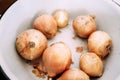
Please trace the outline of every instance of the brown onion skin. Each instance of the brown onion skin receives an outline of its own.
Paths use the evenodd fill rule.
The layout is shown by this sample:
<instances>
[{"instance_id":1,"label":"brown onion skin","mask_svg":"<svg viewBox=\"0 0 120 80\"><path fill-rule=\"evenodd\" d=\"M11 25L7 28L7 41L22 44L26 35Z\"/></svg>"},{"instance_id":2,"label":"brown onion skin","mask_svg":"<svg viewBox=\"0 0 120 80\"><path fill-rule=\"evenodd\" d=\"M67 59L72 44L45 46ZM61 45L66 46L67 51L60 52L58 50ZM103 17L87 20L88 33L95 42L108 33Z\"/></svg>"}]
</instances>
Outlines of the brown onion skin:
<instances>
[{"instance_id":1,"label":"brown onion skin","mask_svg":"<svg viewBox=\"0 0 120 80\"><path fill-rule=\"evenodd\" d=\"M80 58L80 65L79 65L81 70L82 70L90 76L93 77L98 77L102 76L103 72L103 63L101 59L94 53L90 52L89 52L82 54Z\"/></svg>"},{"instance_id":2,"label":"brown onion skin","mask_svg":"<svg viewBox=\"0 0 120 80\"><path fill-rule=\"evenodd\" d=\"M40 31L33 29L29 29L31 30L27 30L19 34L16 40L16 48L18 52L24 59L28 60L32 60L36 59L40 57L47 46L47 39Z\"/></svg>"},{"instance_id":3,"label":"brown onion skin","mask_svg":"<svg viewBox=\"0 0 120 80\"><path fill-rule=\"evenodd\" d=\"M43 54L42 58L44 65L49 77L54 77L58 74L63 72L64 70L69 69L70 66L72 61L72 56L70 51L68 47L62 42L58 42L54 43L45 50Z\"/></svg>"},{"instance_id":4,"label":"brown onion skin","mask_svg":"<svg viewBox=\"0 0 120 80\"><path fill-rule=\"evenodd\" d=\"M81 70L77 69L68 69L70 70L66 70L57 80L90 80L89 76Z\"/></svg>"},{"instance_id":5,"label":"brown onion skin","mask_svg":"<svg viewBox=\"0 0 120 80\"><path fill-rule=\"evenodd\" d=\"M54 17L48 14L44 14L36 18L33 24L33 27L38 30L42 32L48 39L52 38L56 35L57 31L57 24L54 18L52 18Z\"/></svg>"},{"instance_id":6,"label":"brown onion skin","mask_svg":"<svg viewBox=\"0 0 120 80\"><path fill-rule=\"evenodd\" d=\"M96 31L92 33L88 39L88 48L90 52L92 52L96 53L99 57L103 58L109 54L111 50L112 44L112 39L111 38L106 32L102 31Z\"/></svg>"},{"instance_id":7,"label":"brown onion skin","mask_svg":"<svg viewBox=\"0 0 120 80\"><path fill-rule=\"evenodd\" d=\"M73 28L77 35L82 38L88 38L90 34L96 30L96 25L95 21L93 17L88 15L88 16L83 15L85 16L80 16L76 17L73 21L73 25L72 23L73 27Z\"/></svg>"},{"instance_id":8,"label":"brown onion skin","mask_svg":"<svg viewBox=\"0 0 120 80\"><path fill-rule=\"evenodd\" d=\"M58 27L61 28L66 27L67 26L69 21L69 17L67 11L63 10L59 10L55 11L53 15L55 20L56 20L57 24Z\"/></svg>"}]
</instances>

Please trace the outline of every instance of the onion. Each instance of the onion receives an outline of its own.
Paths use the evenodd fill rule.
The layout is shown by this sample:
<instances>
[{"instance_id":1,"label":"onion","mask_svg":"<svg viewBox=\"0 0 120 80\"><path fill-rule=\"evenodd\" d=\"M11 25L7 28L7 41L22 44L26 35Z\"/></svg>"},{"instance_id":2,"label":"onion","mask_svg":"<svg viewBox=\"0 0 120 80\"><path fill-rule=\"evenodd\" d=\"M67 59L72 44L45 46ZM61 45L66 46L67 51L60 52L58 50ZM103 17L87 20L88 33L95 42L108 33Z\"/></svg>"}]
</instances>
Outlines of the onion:
<instances>
[{"instance_id":1,"label":"onion","mask_svg":"<svg viewBox=\"0 0 120 80\"><path fill-rule=\"evenodd\" d=\"M68 25L69 18L68 15L67 11L63 10L58 10L53 14L55 15L53 15L57 23L57 26L61 28L66 27L64 26Z\"/></svg>"},{"instance_id":2,"label":"onion","mask_svg":"<svg viewBox=\"0 0 120 80\"><path fill-rule=\"evenodd\" d=\"M42 15L36 18L33 24L34 28L41 31L47 38L52 38L56 35L57 31L57 24L55 20L51 15L45 14L43 15Z\"/></svg>"},{"instance_id":3,"label":"onion","mask_svg":"<svg viewBox=\"0 0 120 80\"><path fill-rule=\"evenodd\" d=\"M70 69L66 71L61 75L63 76L59 76L61 77L56 80L90 80L88 75L82 71L78 69Z\"/></svg>"},{"instance_id":4,"label":"onion","mask_svg":"<svg viewBox=\"0 0 120 80\"><path fill-rule=\"evenodd\" d=\"M45 49L47 46L47 40L45 36L39 31L34 29L29 29L31 30L27 30L19 34L19 35L16 40L16 48L19 54L24 58L28 60L33 60L39 58L42 54L42 53Z\"/></svg>"},{"instance_id":5,"label":"onion","mask_svg":"<svg viewBox=\"0 0 120 80\"><path fill-rule=\"evenodd\" d=\"M94 53L90 52L84 54L82 54L80 58L80 69L82 70L90 76L95 77L100 77L102 75L103 69L103 63L101 59Z\"/></svg>"},{"instance_id":6,"label":"onion","mask_svg":"<svg viewBox=\"0 0 120 80\"><path fill-rule=\"evenodd\" d=\"M82 37L83 38L88 38L90 34L96 30L96 24L92 16L80 16L76 17L73 21L73 28L78 36Z\"/></svg>"},{"instance_id":7,"label":"onion","mask_svg":"<svg viewBox=\"0 0 120 80\"><path fill-rule=\"evenodd\" d=\"M68 47L62 42L57 42L55 43L50 46L44 51L42 59L46 70L48 74L49 77L54 77L58 74L63 72L65 70L69 68L72 61L71 60L71 53Z\"/></svg>"},{"instance_id":8,"label":"onion","mask_svg":"<svg viewBox=\"0 0 120 80\"><path fill-rule=\"evenodd\" d=\"M107 53L110 53L112 45L112 41L110 36L105 32L101 31L95 31L95 32L91 34L88 40L88 47L89 51L96 53L99 57L103 58L107 55L109 54Z\"/></svg>"}]
</instances>

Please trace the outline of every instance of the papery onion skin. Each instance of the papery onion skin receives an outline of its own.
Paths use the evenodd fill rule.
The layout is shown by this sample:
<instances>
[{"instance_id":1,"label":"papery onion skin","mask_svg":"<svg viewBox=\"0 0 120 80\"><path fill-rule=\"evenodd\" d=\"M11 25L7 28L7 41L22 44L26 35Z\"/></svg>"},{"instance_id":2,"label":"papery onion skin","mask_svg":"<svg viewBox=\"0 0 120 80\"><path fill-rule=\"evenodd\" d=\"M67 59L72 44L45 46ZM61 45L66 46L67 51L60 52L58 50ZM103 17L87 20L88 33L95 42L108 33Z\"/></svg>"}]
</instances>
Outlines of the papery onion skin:
<instances>
[{"instance_id":1,"label":"papery onion skin","mask_svg":"<svg viewBox=\"0 0 120 80\"><path fill-rule=\"evenodd\" d=\"M91 52L87 52L87 53L82 54L80 58L80 65L79 65L81 70L82 70L90 76L93 77L98 77L102 76L103 72L103 63L101 59L102 58L99 58L96 54Z\"/></svg>"},{"instance_id":2,"label":"papery onion skin","mask_svg":"<svg viewBox=\"0 0 120 80\"><path fill-rule=\"evenodd\" d=\"M96 31L96 25L95 21L93 17L88 15L87 16L85 15L81 16L79 16L74 19L72 24L73 26L73 28L77 35L82 38L88 38L91 33L95 31Z\"/></svg>"},{"instance_id":3,"label":"papery onion skin","mask_svg":"<svg viewBox=\"0 0 120 80\"><path fill-rule=\"evenodd\" d=\"M28 30L27 30L19 34L16 40L16 48L18 52L24 59L28 60L32 60L36 59L40 57L47 46L47 38L39 31L34 29L30 29Z\"/></svg>"},{"instance_id":4,"label":"papery onion skin","mask_svg":"<svg viewBox=\"0 0 120 80\"><path fill-rule=\"evenodd\" d=\"M89 76L81 70L73 68L73 69L66 70L57 80L90 80Z\"/></svg>"},{"instance_id":5,"label":"papery onion skin","mask_svg":"<svg viewBox=\"0 0 120 80\"><path fill-rule=\"evenodd\" d=\"M62 28L67 26L69 21L69 17L67 11L63 10L58 10L56 11L55 11L53 15L55 20L56 20L57 24L58 27Z\"/></svg>"},{"instance_id":6,"label":"papery onion skin","mask_svg":"<svg viewBox=\"0 0 120 80\"><path fill-rule=\"evenodd\" d=\"M111 50L112 44L112 39L111 38L106 32L102 31L96 31L92 33L88 39L88 48L90 52L92 52L96 53L99 57L103 58L109 54Z\"/></svg>"},{"instance_id":7,"label":"papery onion skin","mask_svg":"<svg viewBox=\"0 0 120 80\"><path fill-rule=\"evenodd\" d=\"M64 70L69 69L70 66L72 61L72 57L70 49L62 42L58 42L54 43L50 46L44 51L42 59L46 70L48 74L49 77L54 77L58 74L63 72Z\"/></svg>"},{"instance_id":8,"label":"papery onion skin","mask_svg":"<svg viewBox=\"0 0 120 80\"><path fill-rule=\"evenodd\" d=\"M54 17L48 14L44 14L40 16L35 19L33 25L34 28L42 32L48 39L52 38L56 35L57 31L57 24L54 18L52 18Z\"/></svg>"}]
</instances>

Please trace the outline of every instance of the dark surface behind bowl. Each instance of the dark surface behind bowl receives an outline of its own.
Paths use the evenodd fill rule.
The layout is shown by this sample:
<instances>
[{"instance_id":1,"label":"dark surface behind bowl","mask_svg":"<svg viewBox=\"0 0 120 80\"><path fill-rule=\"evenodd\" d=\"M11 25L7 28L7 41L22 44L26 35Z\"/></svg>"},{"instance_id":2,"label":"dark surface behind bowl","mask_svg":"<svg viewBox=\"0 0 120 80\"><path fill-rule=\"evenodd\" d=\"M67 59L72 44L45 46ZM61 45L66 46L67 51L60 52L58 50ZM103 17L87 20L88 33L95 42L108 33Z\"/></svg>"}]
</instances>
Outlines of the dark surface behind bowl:
<instances>
[{"instance_id":1,"label":"dark surface behind bowl","mask_svg":"<svg viewBox=\"0 0 120 80\"><path fill-rule=\"evenodd\" d=\"M2 16L9 7L16 1L18 0L0 0L0 20ZM0 66L0 80L9 80L9 79Z\"/></svg>"}]
</instances>

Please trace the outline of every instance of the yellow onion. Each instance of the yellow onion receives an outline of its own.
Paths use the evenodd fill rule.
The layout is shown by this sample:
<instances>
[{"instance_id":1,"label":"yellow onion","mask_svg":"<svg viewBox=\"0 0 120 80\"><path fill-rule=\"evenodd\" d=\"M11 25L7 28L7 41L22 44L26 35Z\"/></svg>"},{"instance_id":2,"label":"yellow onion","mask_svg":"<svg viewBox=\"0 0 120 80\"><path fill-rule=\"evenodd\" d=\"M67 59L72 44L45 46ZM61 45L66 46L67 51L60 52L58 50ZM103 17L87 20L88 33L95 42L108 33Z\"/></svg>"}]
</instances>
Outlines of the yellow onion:
<instances>
[{"instance_id":1,"label":"yellow onion","mask_svg":"<svg viewBox=\"0 0 120 80\"><path fill-rule=\"evenodd\" d=\"M91 16L80 16L76 17L73 21L73 25L72 23L73 27L73 28L77 35L83 38L88 38L90 34L96 30L96 24L93 17Z\"/></svg>"},{"instance_id":2,"label":"yellow onion","mask_svg":"<svg viewBox=\"0 0 120 80\"><path fill-rule=\"evenodd\" d=\"M95 32L91 34L88 40L88 47L89 51L96 53L99 57L103 58L107 55L109 54L107 53L110 53L112 45L112 39L111 38L106 32L102 31L95 31Z\"/></svg>"},{"instance_id":3,"label":"yellow onion","mask_svg":"<svg viewBox=\"0 0 120 80\"><path fill-rule=\"evenodd\" d=\"M57 31L57 24L55 20L51 15L45 14L43 15L42 15L36 18L33 24L34 28L40 31L48 38L52 38L56 35Z\"/></svg>"},{"instance_id":4,"label":"yellow onion","mask_svg":"<svg viewBox=\"0 0 120 80\"><path fill-rule=\"evenodd\" d=\"M44 65L49 77L55 77L57 74L62 73L62 72L70 67L71 61L72 60L71 57L71 52L67 46L62 42L58 42L54 43L45 50L43 54L42 58Z\"/></svg>"},{"instance_id":5,"label":"yellow onion","mask_svg":"<svg viewBox=\"0 0 120 80\"><path fill-rule=\"evenodd\" d=\"M43 51L44 51L47 46L47 40L45 36L39 31L34 29L29 29L31 30L27 30L19 34L16 40L16 48L19 54L24 58L28 60L33 60L39 58L41 56Z\"/></svg>"},{"instance_id":6,"label":"yellow onion","mask_svg":"<svg viewBox=\"0 0 120 80\"><path fill-rule=\"evenodd\" d=\"M68 25L69 18L68 15L67 11L63 10L58 10L56 11L55 11L54 15L53 15L57 23L57 26L61 28L62 28Z\"/></svg>"},{"instance_id":7,"label":"yellow onion","mask_svg":"<svg viewBox=\"0 0 120 80\"><path fill-rule=\"evenodd\" d=\"M85 73L82 71L78 69L70 69L66 71L61 75L63 76L59 76L61 77L56 80L90 80L89 76Z\"/></svg>"},{"instance_id":8,"label":"yellow onion","mask_svg":"<svg viewBox=\"0 0 120 80\"><path fill-rule=\"evenodd\" d=\"M80 69L82 70L90 76L95 77L100 77L102 75L103 71L103 63L101 59L94 53L90 52L89 52L82 54L80 58Z\"/></svg>"}]
</instances>

